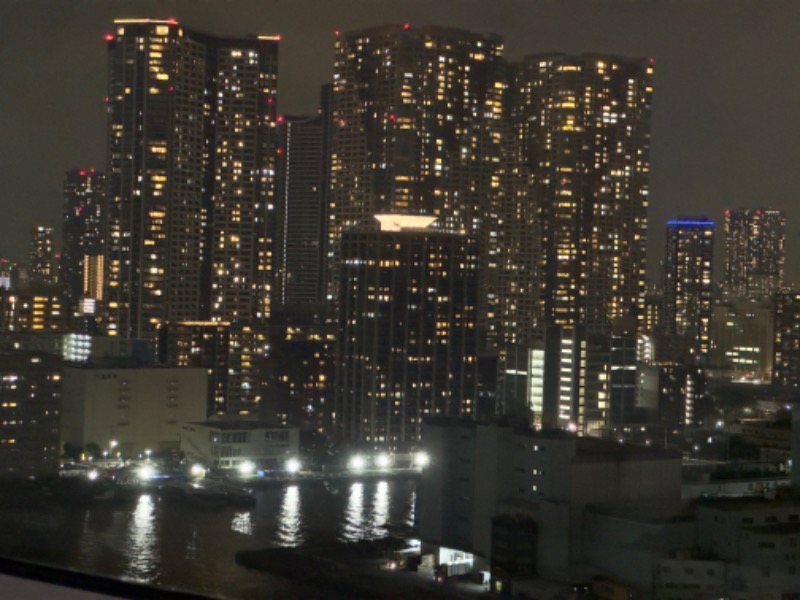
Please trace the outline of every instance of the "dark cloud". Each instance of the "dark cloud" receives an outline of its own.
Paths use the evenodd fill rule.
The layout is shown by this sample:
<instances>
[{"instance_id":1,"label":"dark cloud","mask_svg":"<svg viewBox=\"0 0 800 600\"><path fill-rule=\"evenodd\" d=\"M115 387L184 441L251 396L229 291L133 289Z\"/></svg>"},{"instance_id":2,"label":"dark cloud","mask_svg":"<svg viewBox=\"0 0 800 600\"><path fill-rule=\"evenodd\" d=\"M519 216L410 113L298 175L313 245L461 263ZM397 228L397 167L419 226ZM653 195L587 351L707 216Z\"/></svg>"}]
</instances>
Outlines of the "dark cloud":
<instances>
[{"instance_id":1,"label":"dark cloud","mask_svg":"<svg viewBox=\"0 0 800 600\"><path fill-rule=\"evenodd\" d=\"M294 114L315 109L319 85L331 77L333 30L407 21L416 24L441 24L503 34L510 58L541 51L600 51L656 58L656 84L653 128L649 263L654 276L662 254L664 222L668 216L703 213L720 221L724 206L775 206L788 212L790 255L799 249L798 216L792 205L800 183L800 169L795 168L800 120L800 71L795 64L800 52L800 36L796 35L800 4L793 1L750 0L608 0L449 0L400 2L380 0L181 0L163 1L89 0L4 0L0 5L0 169L2 217L0 221L0 255L20 259L26 254L29 225L40 222L58 225L63 171L74 166L104 166L104 107L106 62L103 36L116 16L176 17L187 26L221 34L281 32L280 110ZM789 261L791 277L798 278L800 267Z\"/></svg>"}]
</instances>

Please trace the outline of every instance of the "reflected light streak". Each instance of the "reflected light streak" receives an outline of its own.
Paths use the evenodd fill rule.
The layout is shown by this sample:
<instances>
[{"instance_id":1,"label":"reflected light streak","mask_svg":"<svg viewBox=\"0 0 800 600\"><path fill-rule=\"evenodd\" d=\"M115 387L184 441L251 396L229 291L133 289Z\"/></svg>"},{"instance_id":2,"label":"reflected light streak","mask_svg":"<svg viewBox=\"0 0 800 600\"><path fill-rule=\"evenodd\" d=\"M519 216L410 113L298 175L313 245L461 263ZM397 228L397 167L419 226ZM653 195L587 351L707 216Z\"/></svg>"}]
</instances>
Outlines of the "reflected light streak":
<instances>
[{"instance_id":1,"label":"reflected light streak","mask_svg":"<svg viewBox=\"0 0 800 600\"><path fill-rule=\"evenodd\" d=\"M413 528L415 525L415 517L416 495L415 489L411 494L408 510L405 520L405 525Z\"/></svg>"},{"instance_id":2,"label":"reflected light streak","mask_svg":"<svg viewBox=\"0 0 800 600\"><path fill-rule=\"evenodd\" d=\"M231 524L231 529L236 532L246 535L253 535L253 524L250 512L239 512L234 515Z\"/></svg>"},{"instance_id":3,"label":"reflected light streak","mask_svg":"<svg viewBox=\"0 0 800 600\"><path fill-rule=\"evenodd\" d=\"M135 581L144 582L150 582L154 580L159 562L155 549L157 538L155 523L155 508L152 498L148 493L139 497L138 503L132 515L128 530L128 540L126 545L127 565L125 576Z\"/></svg>"},{"instance_id":4,"label":"reflected light streak","mask_svg":"<svg viewBox=\"0 0 800 600\"><path fill-rule=\"evenodd\" d=\"M363 538L364 518L364 485L360 482L353 482L350 487L350 492L345 513L345 522L340 537L340 541L350 542L359 540Z\"/></svg>"},{"instance_id":5,"label":"reflected light streak","mask_svg":"<svg viewBox=\"0 0 800 600\"><path fill-rule=\"evenodd\" d=\"M300 499L299 488L296 484L286 487L278 521L277 541L280 546L298 546L303 542L302 531L302 522L300 510Z\"/></svg>"},{"instance_id":6,"label":"reflected light streak","mask_svg":"<svg viewBox=\"0 0 800 600\"><path fill-rule=\"evenodd\" d=\"M387 534L386 526L389 516L389 487L387 481L380 481L377 485L373 499L372 513L369 531L371 537L381 537Z\"/></svg>"}]
</instances>

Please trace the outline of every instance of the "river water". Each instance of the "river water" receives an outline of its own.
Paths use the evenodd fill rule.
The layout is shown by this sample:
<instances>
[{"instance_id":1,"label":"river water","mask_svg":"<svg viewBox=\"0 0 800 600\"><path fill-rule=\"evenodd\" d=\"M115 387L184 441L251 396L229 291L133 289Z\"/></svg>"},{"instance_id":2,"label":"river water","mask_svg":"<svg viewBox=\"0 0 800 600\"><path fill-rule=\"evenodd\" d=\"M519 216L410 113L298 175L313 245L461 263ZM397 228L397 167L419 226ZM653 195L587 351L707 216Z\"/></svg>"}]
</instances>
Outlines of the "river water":
<instances>
[{"instance_id":1,"label":"river water","mask_svg":"<svg viewBox=\"0 0 800 600\"><path fill-rule=\"evenodd\" d=\"M308 482L258 490L256 506L247 509L229 508L210 510L161 501L155 495L145 494L125 505L97 504L86 507L61 506L3 509L0 513L0 554L144 583L184 590L220 598L260 598L283 599L328 597L318 590L305 589L299 584L275 576L248 570L236 564L234 555L239 550L352 541L386 536L387 528L414 524L414 482L409 480L370 480L333 483Z\"/></svg>"}]
</instances>

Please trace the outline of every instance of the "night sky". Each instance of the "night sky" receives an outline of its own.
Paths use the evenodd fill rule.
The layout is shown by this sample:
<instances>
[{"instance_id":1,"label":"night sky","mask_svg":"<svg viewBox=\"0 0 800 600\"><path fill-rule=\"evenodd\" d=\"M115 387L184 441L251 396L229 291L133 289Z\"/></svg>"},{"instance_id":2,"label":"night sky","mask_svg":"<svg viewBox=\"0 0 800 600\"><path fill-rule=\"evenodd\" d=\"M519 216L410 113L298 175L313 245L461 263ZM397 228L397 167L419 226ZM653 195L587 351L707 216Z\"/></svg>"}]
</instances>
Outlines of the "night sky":
<instances>
[{"instance_id":1,"label":"night sky","mask_svg":"<svg viewBox=\"0 0 800 600\"><path fill-rule=\"evenodd\" d=\"M504 35L508 59L536 52L605 52L656 58L648 261L651 278L656 276L663 253L663 229L668 216L705 214L718 222L719 241L724 207L769 206L785 210L788 220L787 276L799 280L800 216L793 206L800 184L800 34L800 2L763 0L430 0L409 2L377 0L189 0L134 1L120 0L0 0L0 257L24 260L33 223L60 226L63 172L74 167L105 167L106 34L116 17L177 18L182 25L216 34L280 33L279 108L282 113L299 114L315 111L320 85L331 78L334 31L407 21L414 25L444 25Z\"/></svg>"}]
</instances>

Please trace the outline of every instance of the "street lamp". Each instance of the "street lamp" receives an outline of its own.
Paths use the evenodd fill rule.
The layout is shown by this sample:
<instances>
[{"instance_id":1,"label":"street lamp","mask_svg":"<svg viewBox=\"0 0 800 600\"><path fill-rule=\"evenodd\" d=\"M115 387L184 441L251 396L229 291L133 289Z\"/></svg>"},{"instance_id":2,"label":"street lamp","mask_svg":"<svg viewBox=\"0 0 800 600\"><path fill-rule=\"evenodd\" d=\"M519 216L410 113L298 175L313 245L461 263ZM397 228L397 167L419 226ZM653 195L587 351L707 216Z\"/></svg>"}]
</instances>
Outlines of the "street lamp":
<instances>
[{"instance_id":1,"label":"street lamp","mask_svg":"<svg viewBox=\"0 0 800 600\"><path fill-rule=\"evenodd\" d=\"M416 453L414 457L414 465L419 468L423 468L427 466L430 462L430 457L425 451L421 451Z\"/></svg>"},{"instance_id":2,"label":"street lamp","mask_svg":"<svg viewBox=\"0 0 800 600\"><path fill-rule=\"evenodd\" d=\"M299 472L301 468L301 462L296 458L289 458L285 464L285 470L289 473L293 474Z\"/></svg>"},{"instance_id":3,"label":"street lamp","mask_svg":"<svg viewBox=\"0 0 800 600\"><path fill-rule=\"evenodd\" d=\"M360 471L364 469L366 462L363 456L359 455L355 455L350 458L348 465L349 469L356 471Z\"/></svg>"},{"instance_id":4,"label":"street lamp","mask_svg":"<svg viewBox=\"0 0 800 600\"><path fill-rule=\"evenodd\" d=\"M378 468L383 469L388 468L391 464L391 457L385 453L381 453L376 456L375 460L375 464Z\"/></svg>"}]
</instances>

